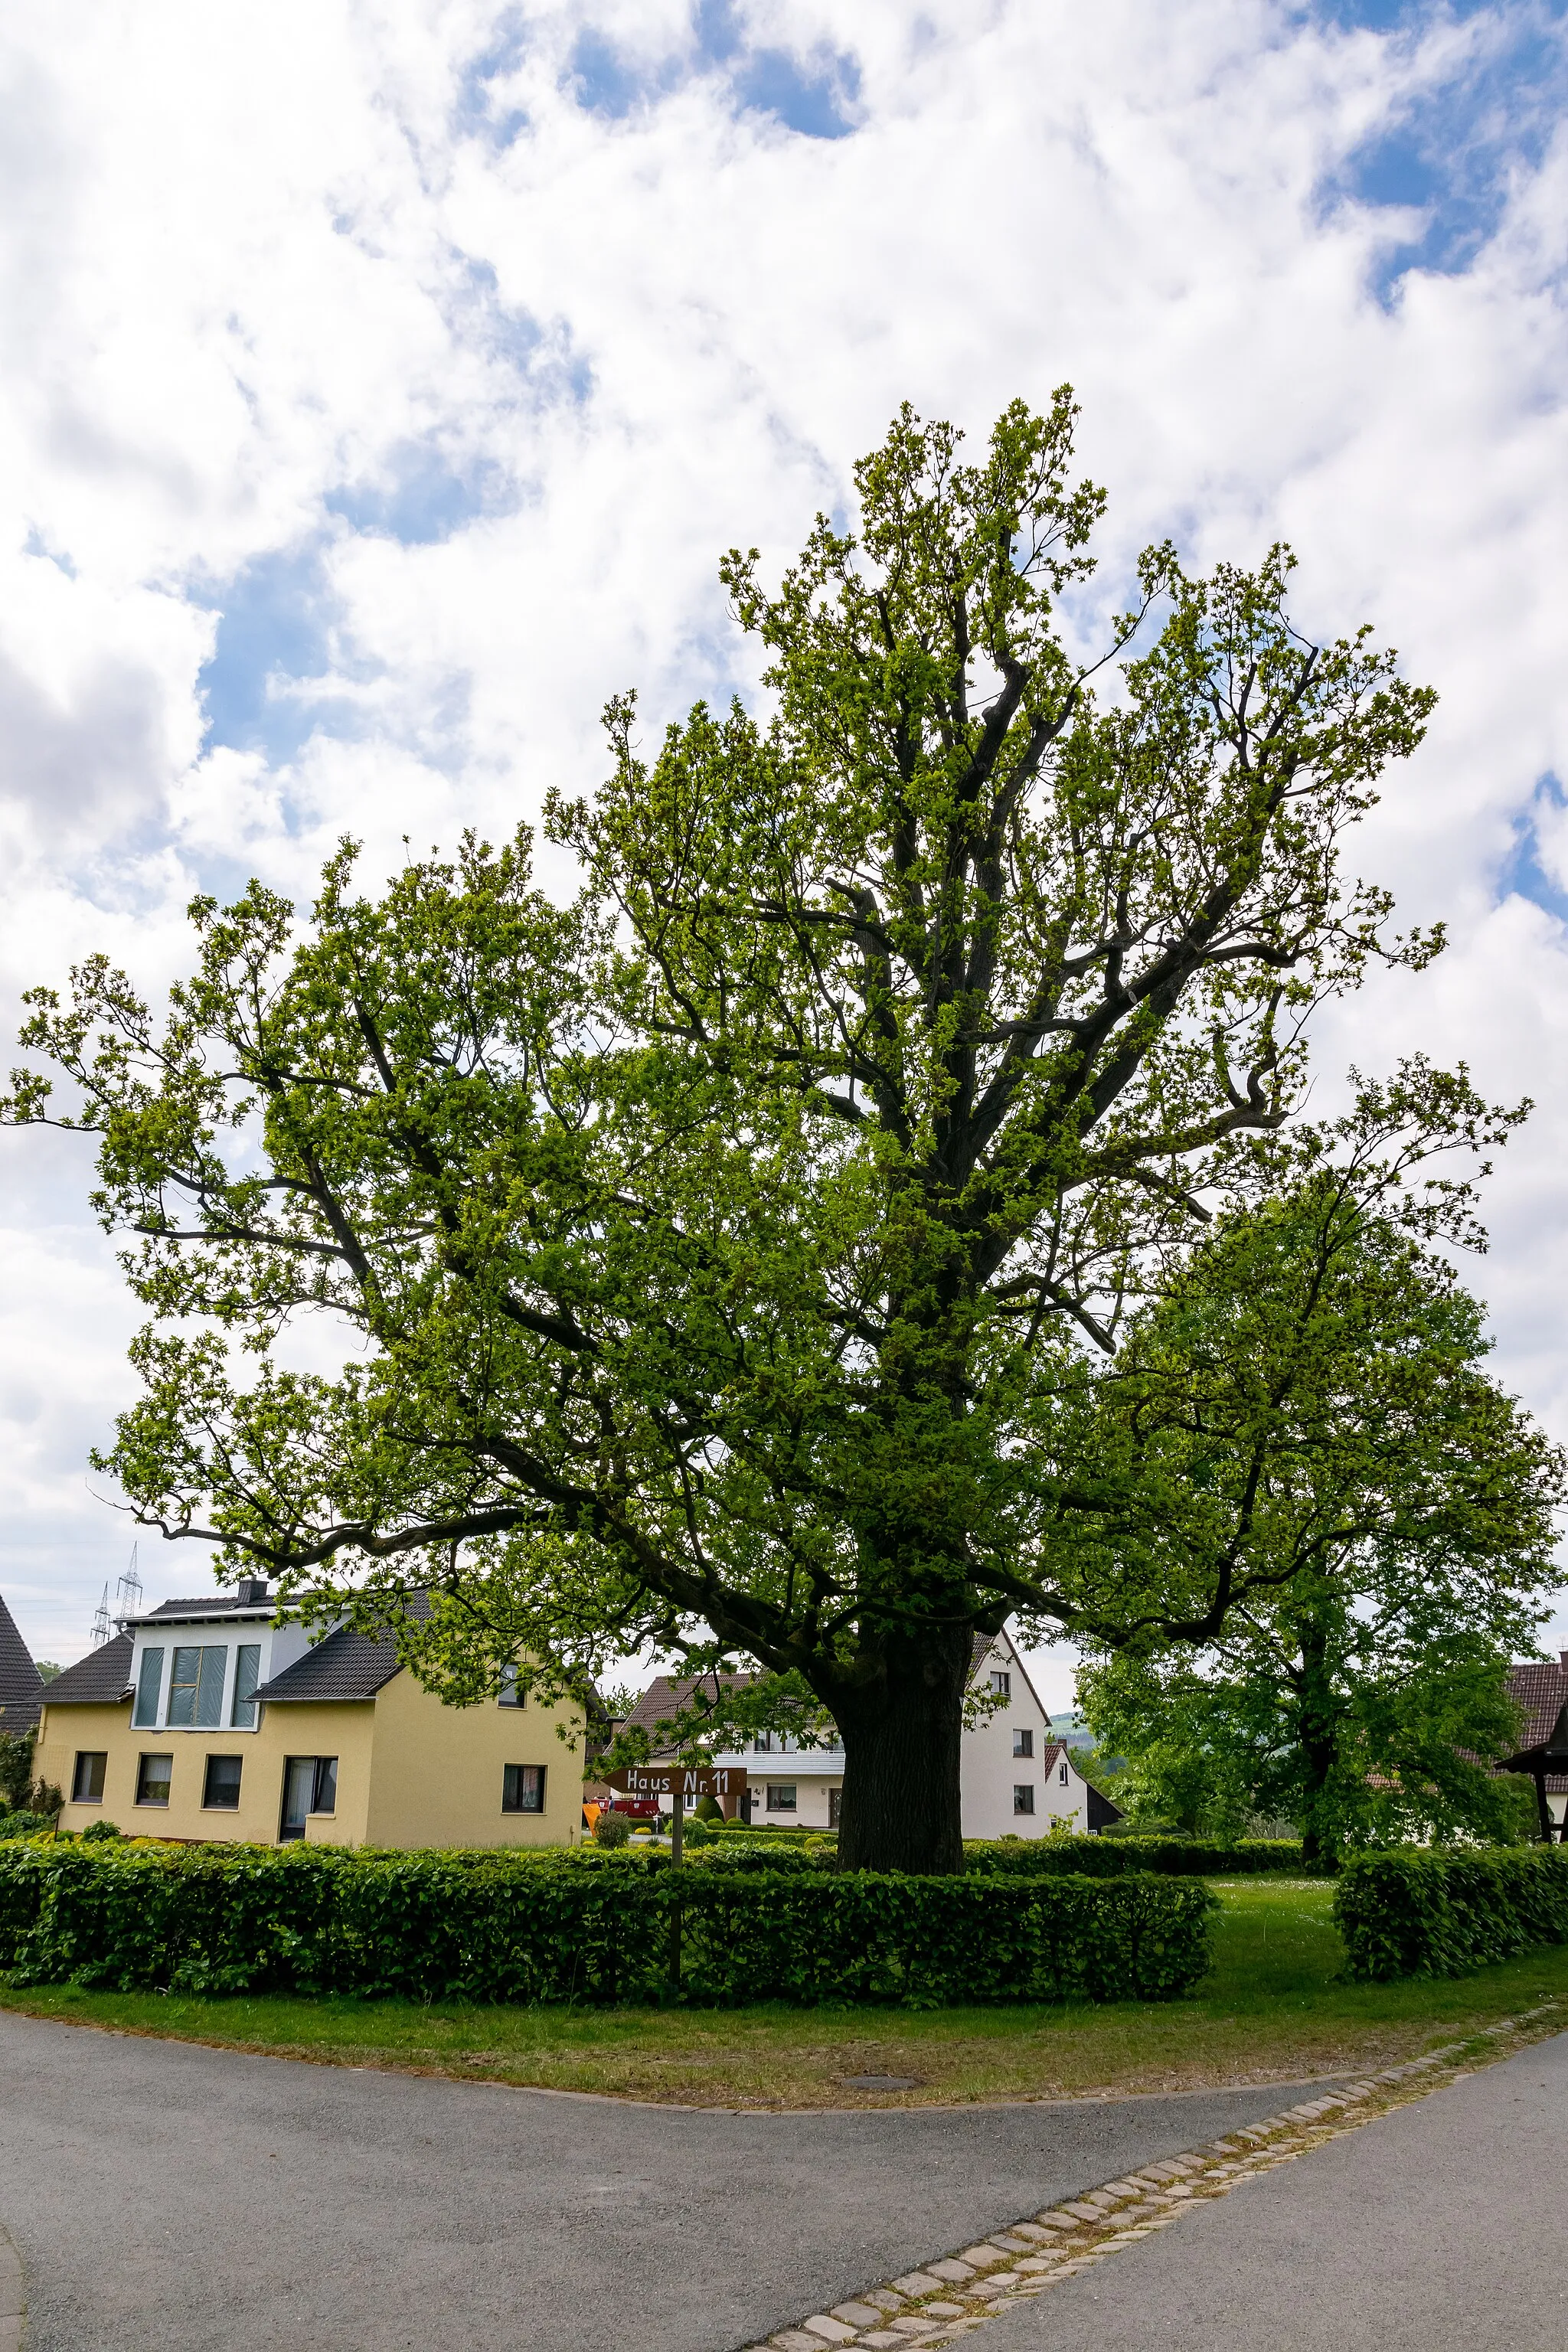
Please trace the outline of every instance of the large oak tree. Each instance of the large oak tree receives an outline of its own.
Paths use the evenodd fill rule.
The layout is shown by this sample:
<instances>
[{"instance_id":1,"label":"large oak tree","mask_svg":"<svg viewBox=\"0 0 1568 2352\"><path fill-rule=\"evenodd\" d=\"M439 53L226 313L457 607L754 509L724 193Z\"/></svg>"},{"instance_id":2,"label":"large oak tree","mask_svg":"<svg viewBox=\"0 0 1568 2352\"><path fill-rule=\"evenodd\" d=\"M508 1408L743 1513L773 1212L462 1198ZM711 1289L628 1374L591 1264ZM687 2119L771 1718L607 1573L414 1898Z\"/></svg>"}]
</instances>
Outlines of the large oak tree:
<instances>
[{"instance_id":1,"label":"large oak tree","mask_svg":"<svg viewBox=\"0 0 1568 2352\"><path fill-rule=\"evenodd\" d=\"M1365 634L1315 641L1288 617L1288 555L1194 579L1164 546L1143 557L1136 611L1102 622L1092 659L1089 539L1103 499L1069 476L1073 407L1065 389L1044 415L1010 406L978 464L906 409L858 473L855 528L821 520L774 593L739 551L721 567L739 622L770 657L758 708L694 709L645 756L630 697L609 707L610 773L592 801L551 800L546 822L582 864L583 897L563 908L532 887L528 837L412 863L382 892L357 896L346 848L307 922L259 885L227 909L198 900L199 964L159 1019L102 961L35 998L26 1042L72 1082L63 1116L101 1136L100 1205L153 1318L135 1351L146 1389L106 1458L143 1521L379 1612L416 1583L438 1596L429 1630L406 1636L438 1686L469 1698L524 1648L567 1677L609 1648L653 1639L704 1663L742 1658L815 1694L843 1732L845 1861L925 1869L960 1866L958 1743L973 1638L1016 1616L1027 1628L1109 1628L1129 1595L1103 1588L1103 1546L1075 1538L1066 1444L1088 1365L1114 1357L1125 1301L1202 1229L1206 1202L1267 1180L1268 1148L1300 1096L1306 1014L1381 957L1419 963L1436 942L1390 939L1386 898L1341 877L1340 850L1386 764L1413 751L1432 702ZM1247 1583L1217 1572L1206 1590L1140 1593L1132 1615L1194 1642L1212 1635ZM334 1318L348 1342L340 1370L305 1371L287 1333L309 1315ZM37 1066L16 1080L10 1117L58 1115Z\"/></svg>"}]
</instances>

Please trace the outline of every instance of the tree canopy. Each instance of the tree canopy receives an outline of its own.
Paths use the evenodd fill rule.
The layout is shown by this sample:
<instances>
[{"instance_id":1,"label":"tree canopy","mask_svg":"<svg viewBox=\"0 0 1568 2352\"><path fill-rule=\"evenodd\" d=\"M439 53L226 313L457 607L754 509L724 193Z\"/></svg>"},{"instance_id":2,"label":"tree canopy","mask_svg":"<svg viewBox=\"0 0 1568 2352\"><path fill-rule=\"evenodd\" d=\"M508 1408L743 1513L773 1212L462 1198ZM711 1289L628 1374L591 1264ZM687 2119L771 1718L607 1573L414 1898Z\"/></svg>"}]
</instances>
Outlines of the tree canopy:
<instances>
[{"instance_id":1,"label":"tree canopy","mask_svg":"<svg viewBox=\"0 0 1568 2352\"><path fill-rule=\"evenodd\" d=\"M1082 1677L1081 1696L1098 1739L1128 1757L1142 1807L1230 1829L1247 1810L1295 1819L1310 1859L1368 1841L1506 1830L1518 1808L1486 1764L1513 1746L1518 1717L1503 1687L1509 1658L1531 1648L1557 1570L1552 1553L1565 1473L1562 1454L1486 1372L1482 1312L1420 1230L1463 1231L1467 1213L1455 1192L1389 1213L1401 1154L1386 1126L1386 1102L1364 1099L1357 1118L1341 1123L1344 1152L1282 1195L1226 1219L1141 1317L1094 1401L1106 1425L1091 1452L1107 1483L1124 1477L1129 1503L1107 1518L1110 1553L1133 1584L1208 1594L1221 1560L1246 1588L1203 1649L1173 1647L1161 1631L1102 1654Z\"/></svg>"},{"instance_id":2,"label":"tree canopy","mask_svg":"<svg viewBox=\"0 0 1568 2352\"><path fill-rule=\"evenodd\" d=\"M36 991L8 1116L79 1124L100 1137L98 1205L152 1318L134 1351L144 1389L104 1456L142 1521L381 1613L416 1584L437 1599L409 1652L450 1696L475 1697L523 1650L548 1678L650 1639L701 1665L742 1656L816 1694L845 1737L844 1856L921 1869L959 1867L958 1737L973 1636L1004 1625L1113 1633L1121 1619L1199 1639L1245 1594L1247 1576L1194 1553L1178 1588L1108 1565L1100 1496L1073 1451L1131 1307L1225 1201L1266 1190L1305 1077L1304 1021L1379 958L1419 966L1440 942L1391 936L1386 896L1341 874L1341 848L1387 766L1417 745L1432 702L1362 630L1320 643L1289 619L1288 551L1194 578L1164 545L1142 557L1134 609L1096 625L1088 547L1103 496L1070 475L1074 406L1065 387L1043 415L1014 403L971 464L954 430L903 412L857 472L857 527L821 519L773 593L752 550L723 562L736 618L770 656L759 707L695 708L645 755L630 695L609 705L610 772L592 800L551 796L547 828L581 863L582 894L562 907L532 885L530 835L411 860L384 890L357 890L350 845L331 864L309 921L258 883L230 908L196 900L197 966L160 1018L101 958L75 972L68 1000ZM305 1370L290 1328L324 1315L343 1335L341 1367ZM1407 1088L1451 1125L1480 1117L1427 1072ZM71 1085L58 1113L39 1057Z\"/></svg>"}]
</instances>

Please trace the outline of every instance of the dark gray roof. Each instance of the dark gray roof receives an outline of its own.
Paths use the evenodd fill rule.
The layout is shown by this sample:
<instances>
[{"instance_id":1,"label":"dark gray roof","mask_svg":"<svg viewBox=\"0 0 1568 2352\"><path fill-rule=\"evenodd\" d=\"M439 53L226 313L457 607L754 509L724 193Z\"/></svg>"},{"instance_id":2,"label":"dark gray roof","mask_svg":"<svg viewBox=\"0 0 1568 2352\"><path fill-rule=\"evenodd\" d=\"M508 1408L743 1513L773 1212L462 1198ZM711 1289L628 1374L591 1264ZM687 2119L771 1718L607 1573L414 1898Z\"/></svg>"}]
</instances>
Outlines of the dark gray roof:
<instances>
[{"instance_id":1,"label":"dark gray roof","mask_svg":"<svg viewBox=\"0 0 1568 2352\"><path fill-rule=\"evenodd\" d=\"M155 1609L129 1621L137 1624L148 1624L159 1620L187 1621L217 1618L251 1618L266 1622L275 1614L275 1604L269 1601L260 1603L244 1603L233 1595L165 1601Z\"/></svg>"},{"instance_id":2,"label":"dark gray roof","mask_svg":"<svg viewBox=\"0 0 1568 2352\"><path fill-rule=\"evenodd\" d=\"M44 1684L3 1599L0 1599L0 1730L13 1737L26 1730L37 1723Z\"/></svg>"},{"instance_id":3,"label":"dark gray roof","mask_svg":"<svg viewBox=\"0 0 1568 2352\"><path fill-rule=\"evenodd\" d=\"M374 1637L344 1626L326 1636L289 1666L259 1688L256 1696L268 1703L371 1699L400 1669L394 1636Z\"/></svg>"},{"instance_id":4,"label":"dark gray roof","mask_svg":"<svg viewBox=\"0 0 1568 2352\"><path fill-rule=\"evenodd\" d=\"M94 1649L45 1686L46 1704L110 1704L121 1702L129 1695L133 1643L131 1634L124 1633Z\"/></svg>"}]
</instances>

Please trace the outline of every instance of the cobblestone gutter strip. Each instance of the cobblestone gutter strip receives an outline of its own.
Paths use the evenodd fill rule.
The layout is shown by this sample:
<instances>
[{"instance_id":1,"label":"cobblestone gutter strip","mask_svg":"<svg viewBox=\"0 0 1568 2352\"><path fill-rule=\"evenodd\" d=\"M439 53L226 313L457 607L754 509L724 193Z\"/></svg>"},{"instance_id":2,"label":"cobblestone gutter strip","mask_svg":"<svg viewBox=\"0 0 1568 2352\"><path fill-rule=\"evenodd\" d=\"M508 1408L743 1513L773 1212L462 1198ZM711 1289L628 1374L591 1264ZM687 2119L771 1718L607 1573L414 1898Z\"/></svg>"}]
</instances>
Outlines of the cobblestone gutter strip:
<instances>
[{"instance_id":1,"label":"cobblestone gutter strip","mask_svg":"<svg viewBox=\"0 0 1568 2352\"><path fill-rule=\"evenodd\" d=\"M0 2352L20 2352L26 2330L25 2281L21 2263L9 2233L0 2225Z\"/></svg>"},{"instance_id":2,"label":"cobblestone gutter strip","mask_svg":"<svg viewBox=\"0 0 1568 2352\"><path fill-rule=\"evenodd\" d=\"M1174 2222L1197 2201L1223 2195L1249 2177L1289 2161L1332 2138L1562 2026L1561 2003L1550 2001L1517 2019L1503 2021L1467 2039L1304 2102L1196 2149L1154 2163L1023 2220L792 2326L747 2348L749 2352L825 2352L825 2347L866 2347L866 2352L919 2352L981 2328L993 2314L1047 2292L1055 2283Z\"/></svg>"}]
</instances>

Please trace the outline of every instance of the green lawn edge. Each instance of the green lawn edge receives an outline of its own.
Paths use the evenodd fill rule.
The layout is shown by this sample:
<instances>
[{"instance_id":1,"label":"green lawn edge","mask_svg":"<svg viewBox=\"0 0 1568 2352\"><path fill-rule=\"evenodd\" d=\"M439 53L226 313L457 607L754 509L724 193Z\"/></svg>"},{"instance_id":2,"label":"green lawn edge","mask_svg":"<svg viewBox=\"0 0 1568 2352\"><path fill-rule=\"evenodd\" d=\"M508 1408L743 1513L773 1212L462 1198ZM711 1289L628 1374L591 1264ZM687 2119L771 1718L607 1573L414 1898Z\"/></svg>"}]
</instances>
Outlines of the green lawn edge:
<instances>
[{"instance_id":1,"label":"green lawn edge","mask_svg":"<svg viewBox=\"0 0 1568 2352\"><path fill-rule=\"evenodd\" d=\"M1330 1915L1333 1888L1323 1881L1219 1880L1214 1968L1193 1998L1174 2002L902 2011L762 2007L742 2011L576 2011L242 1996L223 1999L0 1985L0 2008L15 2013L266 2054L679 2105L768 2108L977 2103L1194 2091L1232 2084L1300 2081L1393 2063L1561 1998L1568 2022L1568 1947L1548 1947L1461 1979L1367 1985L1342 1980L1343 1950ZM910 2089L865 2092L845 2078L865 2074L912 2076Z\"/></svg>"}]
</instances>

